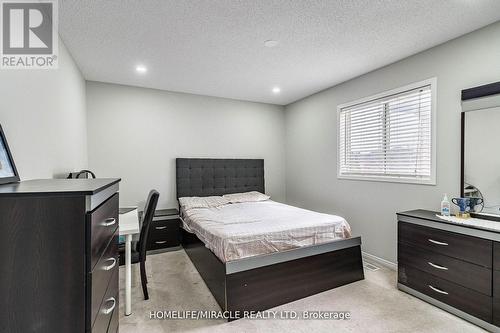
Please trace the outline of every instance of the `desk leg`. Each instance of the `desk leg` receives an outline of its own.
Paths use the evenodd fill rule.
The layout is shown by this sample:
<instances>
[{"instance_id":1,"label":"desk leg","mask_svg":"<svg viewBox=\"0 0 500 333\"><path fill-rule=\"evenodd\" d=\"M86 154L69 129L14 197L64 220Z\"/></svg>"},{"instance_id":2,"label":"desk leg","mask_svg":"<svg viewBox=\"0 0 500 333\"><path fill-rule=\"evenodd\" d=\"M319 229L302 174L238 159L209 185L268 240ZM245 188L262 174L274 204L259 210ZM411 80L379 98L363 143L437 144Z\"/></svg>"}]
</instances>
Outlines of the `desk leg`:
<instances>
[{"instance_id":1,"label":"desk leg","mask_svg":"<svg viewBox=\"0 0 500 333\"><path fill-rule=\"evenodd\" d=\"M131 247L132 235L128 234L130 235L126 235L125 250L125 315L131 315Z\"/></svg>"}]
</instances>

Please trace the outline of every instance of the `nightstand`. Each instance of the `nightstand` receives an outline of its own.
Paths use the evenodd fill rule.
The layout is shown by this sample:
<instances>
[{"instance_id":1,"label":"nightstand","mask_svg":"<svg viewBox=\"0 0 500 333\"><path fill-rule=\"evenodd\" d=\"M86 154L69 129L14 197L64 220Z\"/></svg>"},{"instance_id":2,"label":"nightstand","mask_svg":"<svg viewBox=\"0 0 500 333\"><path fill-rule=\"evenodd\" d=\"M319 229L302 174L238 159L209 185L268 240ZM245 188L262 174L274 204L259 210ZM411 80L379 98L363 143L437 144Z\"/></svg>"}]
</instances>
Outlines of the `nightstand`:
<instances>
[{"instance_id":1,"label":"nightstand","mask_svg":"<svg viewBox=\"0 0 500 333\"><path fill-rule=\"evenodd\" d=\"M172 248L180 246L180 224L179 211L176 209L160 209L155 211L155 215L150 227L147 246L147 251L153 251ZM140 212L141 216L142 212Z\"/></svg>"}]
</instances>

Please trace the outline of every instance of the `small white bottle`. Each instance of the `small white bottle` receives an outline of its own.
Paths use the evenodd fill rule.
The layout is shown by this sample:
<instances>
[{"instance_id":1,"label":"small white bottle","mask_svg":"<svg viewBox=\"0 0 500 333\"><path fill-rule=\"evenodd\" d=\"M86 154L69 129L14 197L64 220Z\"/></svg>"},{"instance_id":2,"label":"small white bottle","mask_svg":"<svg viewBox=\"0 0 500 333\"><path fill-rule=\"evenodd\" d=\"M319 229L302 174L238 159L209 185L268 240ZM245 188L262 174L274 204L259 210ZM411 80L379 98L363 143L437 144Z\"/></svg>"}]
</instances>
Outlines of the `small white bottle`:
<instances>
[{"instance_id":1,"label":"small white bottle","mask_svg":"<svg viewBox=\"0 0 500 333\"><path fill-rule=\"evenodd\" d=\"M441 215L444 216L450 216L450 209L451 205L447 196L447 194L445 194L443 199L441 203Z\"/></svg>"}]
</instances>

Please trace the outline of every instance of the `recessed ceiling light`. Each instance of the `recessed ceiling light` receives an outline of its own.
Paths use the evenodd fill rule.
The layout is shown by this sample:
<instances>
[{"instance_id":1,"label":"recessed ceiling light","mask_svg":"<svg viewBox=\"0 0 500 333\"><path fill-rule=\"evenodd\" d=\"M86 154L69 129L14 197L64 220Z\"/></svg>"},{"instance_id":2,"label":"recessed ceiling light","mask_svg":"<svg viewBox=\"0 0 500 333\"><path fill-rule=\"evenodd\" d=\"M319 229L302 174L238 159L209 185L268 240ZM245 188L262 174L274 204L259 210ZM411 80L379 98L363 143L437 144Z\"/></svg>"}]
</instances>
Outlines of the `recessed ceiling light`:
<instances>
[{"instance_id":1,"label":"recessed ceiling light","mask_svg":"<svg viewBox=\"0 0 500 333\"><path fill-rule=\"evenodd\" d=\"M278 43L278 41L272 40L267 40L264 42L264 46L270 48L275 47Z\"/></svg>"},{"instance_id":2,"label":"recessed ceiling light","mask_svg":"<svg viewBox=\"0 0 500 333\"><path fill-rule=\"evenodd\" d=\"M147 68L146 67L142 65L138 65L137 67L136 65L136 70L137 72L142 74L147 72Z\"/></svg>"},{"instance_id":3,"label":"recessed ceiling light","mask_svg":"<svg viewBox=\"0 0 500 333\"><path fill-rule=\"evenodd\" d=\"M272 91L275 95L276 94L280 93L281 91L280 87L276 87L278 86L274 87L273 86Z\"/></svg>"}]
</instances>

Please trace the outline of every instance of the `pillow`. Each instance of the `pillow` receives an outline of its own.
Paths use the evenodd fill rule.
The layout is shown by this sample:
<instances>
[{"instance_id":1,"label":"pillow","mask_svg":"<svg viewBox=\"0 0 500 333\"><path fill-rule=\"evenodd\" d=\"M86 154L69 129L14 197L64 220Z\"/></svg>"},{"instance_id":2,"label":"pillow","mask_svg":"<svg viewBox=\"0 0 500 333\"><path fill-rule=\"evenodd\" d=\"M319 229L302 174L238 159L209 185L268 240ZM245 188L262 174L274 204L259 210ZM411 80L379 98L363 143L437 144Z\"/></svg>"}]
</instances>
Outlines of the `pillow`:
<instances>
[{"instance_id":1,"label":"pillow","mask_svg":"<svg viewBox=\"0 0 500 333\"><path fill-rule=\"evenodd\" d=\"M186 210L196 208L210 208L219 207L230 203L229 201L221 196L211 196L207 197L183 197L179 198L179 202L182 207Z\"/></svg>"},{"instance_id":2,"label":"pillow","mask_svg":"<svg viewBox=\"0 0 500 333\"><path fill-rule=\"evenodd\" d=\"M270 196L261 193L256 191L253 191L249 192L241 193L227 194L222 197L226 199L231 203L236 203L253 202L264 201L270 199Z\"/></svg>"}]
</instances>

